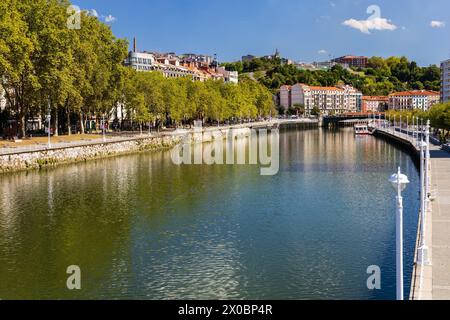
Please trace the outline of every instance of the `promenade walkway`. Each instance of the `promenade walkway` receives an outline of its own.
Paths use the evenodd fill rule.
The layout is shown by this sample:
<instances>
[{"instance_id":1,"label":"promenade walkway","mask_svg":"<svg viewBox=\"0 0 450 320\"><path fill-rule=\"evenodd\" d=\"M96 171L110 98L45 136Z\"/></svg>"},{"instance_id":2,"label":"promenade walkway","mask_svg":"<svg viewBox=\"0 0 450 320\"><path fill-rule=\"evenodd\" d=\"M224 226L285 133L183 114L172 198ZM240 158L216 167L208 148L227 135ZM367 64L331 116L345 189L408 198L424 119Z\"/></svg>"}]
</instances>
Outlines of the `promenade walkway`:
<instances>
[{"instance_id":1,"label":"promenade walkway","mask_svg":"<svg viewBox=\"0 0 450 320\"><path fill-rule=\"evenodd\" d=\"M440 148L439 146L432 145L430 151L431 155L432 177L432 192L435 193L435 199L432 203L432 289L431 298L434 300L450 300L450 153Z\"/></svg>"},{"instance_id":2,"label":"promenade walkway","mask_svg":"<svg viewBox=\"0 0 450 320\"><path fill-rule=\"evenodd\" d=\"M431 189L432 199L431 206L432 210L427 215L425 237L425 241L429 249L429 256L431 264L423 267L418 264L420 260L416 249L416 255L415 264L412 282L411 297L412 300L450 300L450 152L441 149L441 146L430 143L431 169ZM416 140L410 135L391 129L376 129L386 136L390 136L394 139L399 138L410 143L412 147L418 152ZM419 243L421 235L418 233L417 243ZM420 280L421 276L423 278L422 285Z\"/></svg>"}]
</instances>

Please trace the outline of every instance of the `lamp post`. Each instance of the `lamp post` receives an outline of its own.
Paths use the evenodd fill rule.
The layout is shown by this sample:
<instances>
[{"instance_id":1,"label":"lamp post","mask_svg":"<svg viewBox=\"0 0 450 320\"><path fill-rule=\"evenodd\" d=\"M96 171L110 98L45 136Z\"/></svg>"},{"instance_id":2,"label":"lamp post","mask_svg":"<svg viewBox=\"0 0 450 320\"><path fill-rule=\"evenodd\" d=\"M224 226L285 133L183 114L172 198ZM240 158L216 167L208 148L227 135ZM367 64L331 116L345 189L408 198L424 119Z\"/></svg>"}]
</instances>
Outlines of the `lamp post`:
<instances>
[{"instance_id":1,"label":"lamp post","mask_svg":"<svg viewBox=\"0 0 450 320\"><path fill-rule=\"evenodd\" d=\"M412 125L413 131L413 142L416 138L416 134L415 125L415 118L413 115L412 119L413 123Z\"/></svg>"},{"instance_id":2,"label":"lamp post","mask_svg":"<svg viewBox=\"0 0 450 320\"><path fill-rule=\"evenodd\" d=\"M106 142L105 129L105 117L103 112L102 119L102 125L103 135L102 133L103 137L103 142Z\"/></svg>"},{"instance_id":3,"label":"lamp post","mask_svg":"<svg viewBox=\"0 0 450 320\"><path fill-rule=\"evenodd\" d=\"M427 196L426 189L425 184L426 186L426 173L425 152L427 145L423 140L423 136L421 136L419 144L420 150L420 193L421 215L421 232L419 250L419 256L420 258L418 264L423 266L425 265L429 265L428 252L428 248L425 241L426 223L426 200ZM422 277L421 281L420 285L422 285Z\"/></svg>"},{"instance_id":4,"label":"lamp post","mask_svg":"<svg viewBox=\"0 0 450 320\"><path fill-rule=\"evenodd\" d=\"M427 144L425 152L425 190L427 198L427 203L429 198L428 197L430 193L431 182L430 179L430 150L430 120L427 120L427 124L425 128L425 143Z\"/></svg>"},{"instance_id":5,"label":"lamp post","mask_svg":"<svg viewBox=\"0 0 450 320\"><path fill-rule=\"evenodd\" d=\"M393 124L393 128L392 132L394 135L396 128L396 115L394 114Z\"/></svg>"},{"instance_id":6,"label":"lamp post","mask_svg":"<svg viewBox=\"0 0 450 320\"><path fill-rule=\"evenodd\" d=\"M427 120L427 122L425 130L425 141L426 145L425 156L425 193L426 199L425 197L426 205L426 210L430 212L430 198L429 198L431 190L431 186L430 165L430 120Z\"/></svg>"},{"instance_id":7,"label":"lamp post","mask_svg":"<svg viewBox=\"0 0 450 320\"><path fill-rule=\"evenodd\" d=\"M396 264L397 296L397 300L404 300L403 277L403 199L401 194L409 183L408 177L401 173L400 166L398 169L398 173L391 176L389 180L393 186L397 193L396 202Z\"/></svg>"},{"instance_id":8,"label":"lamp post","mask_svg":"<svg viewBox=\"0 0 450 320\"><path fill-rule=\"evenodd\" d=\"M51 146L51 109L50 100L48 103L48 113L46 117L47 122L48 138L48 147L50 150Z\"/></svg>"},{"instance_id":9,"label":"lamp post","mask_svg":"<svg viewBox=\"0 0 450 320\"><path fill-rule=\"evenodd\" d=\"M408 140L409 140L409 116L407 116L406 119L406 132Z\"/></svg>"}]
</instances>

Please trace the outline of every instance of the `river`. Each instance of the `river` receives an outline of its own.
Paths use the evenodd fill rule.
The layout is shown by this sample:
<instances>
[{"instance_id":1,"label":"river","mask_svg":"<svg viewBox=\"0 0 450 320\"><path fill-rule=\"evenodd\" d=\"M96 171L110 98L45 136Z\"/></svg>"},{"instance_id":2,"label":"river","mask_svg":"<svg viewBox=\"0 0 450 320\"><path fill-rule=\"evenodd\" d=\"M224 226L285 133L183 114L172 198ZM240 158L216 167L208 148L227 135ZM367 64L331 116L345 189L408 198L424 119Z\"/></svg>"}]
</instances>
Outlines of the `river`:
<instances>
[{"instance_id":1,"label":"river","mask_svg":"<svg viewBox=\"0 0 450 320\"><path fill-rule=\"evenodd\" d=\"M395 193L387 179L400 165L411 181L405 192L405 282L407 295L410 286L419 207L418 171L409 155L391 144L373 137L354 137L352 130L315 130L285 130L280 133L280 172L274 176L261 176L259 166L243 165L173 165L168 151L152 152L68 165L50 169L10 174L0 176L0 299L395 299ZM69 291L66 287L66 268L77 264L81 269L82 290ZM377 264L381 269L381 290L370 291L367 287L367 267Z\"/></svg>"}]
</instances>

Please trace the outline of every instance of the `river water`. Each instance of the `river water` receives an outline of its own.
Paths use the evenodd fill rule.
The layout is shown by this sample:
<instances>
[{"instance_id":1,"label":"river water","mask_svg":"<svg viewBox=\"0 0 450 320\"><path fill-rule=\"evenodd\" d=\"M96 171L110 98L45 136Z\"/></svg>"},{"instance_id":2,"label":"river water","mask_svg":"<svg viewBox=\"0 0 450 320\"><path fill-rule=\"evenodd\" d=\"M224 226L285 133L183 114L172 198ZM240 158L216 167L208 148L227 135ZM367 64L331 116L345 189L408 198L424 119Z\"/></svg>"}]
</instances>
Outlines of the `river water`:
<instances>
[{"instance_id":1,"label":"river water","mask_svg":"<svg viewBox=\"0 0 450 320\"><path fill-rule=\"evenodd\" d=\"M409 291L418 216L418 172L410 156L400 149L373 137L354 137L352 130L327 131L315 130L286 130L280 133L280 172L274 176L261 176L258 166L243 165L237 166L217 165L177 166L172 163L169 151L145 153L63 166L45 170L4 175L0 177L0 299L395 299L395 193L387 180L399 165L412 181L405 192L405 273L406 295ZM71 291L66 288L66 268L77 264L81 269L81 291ZM367 289L367 268L373 265L381 267L381 290L371 291Z\"/></svg>"}]
</instances>

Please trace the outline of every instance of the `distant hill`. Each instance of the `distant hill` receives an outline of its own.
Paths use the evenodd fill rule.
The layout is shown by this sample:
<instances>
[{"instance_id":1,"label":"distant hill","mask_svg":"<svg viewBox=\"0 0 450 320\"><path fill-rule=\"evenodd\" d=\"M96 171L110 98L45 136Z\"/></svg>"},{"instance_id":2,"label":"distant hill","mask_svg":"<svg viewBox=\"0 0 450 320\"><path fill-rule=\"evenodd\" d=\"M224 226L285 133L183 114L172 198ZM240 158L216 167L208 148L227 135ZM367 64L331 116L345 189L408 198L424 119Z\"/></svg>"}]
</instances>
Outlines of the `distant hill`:
<instances>
[{"instance_id":1,"label":"distant hill","mask_svg":"<svg viewBox=\"0 0 450 320\"><path fill-rule=\"evenodd\" d=\"M315 71L307 70L302 70L293 65L282 64L282 59L257 58L248 62L241 62L241 61L223 64L229 71L237 71L241 74L247 74L249 78L257 80L275 93L284 84L291 85L298 83L303 83L308 85L327 86L333 86L342 83L351 85L363 92L364 95L387 95L393 92L412 90L429 90L440 91L440 68L434 64L427 67L419 67L416 62L410 61L405 57L391 57L386 59L379 57L371 57L368 62L368 67L364 69L354 69L348 70L338 65L328 70L319 70Z\"/></svg>"}]
</instances>

